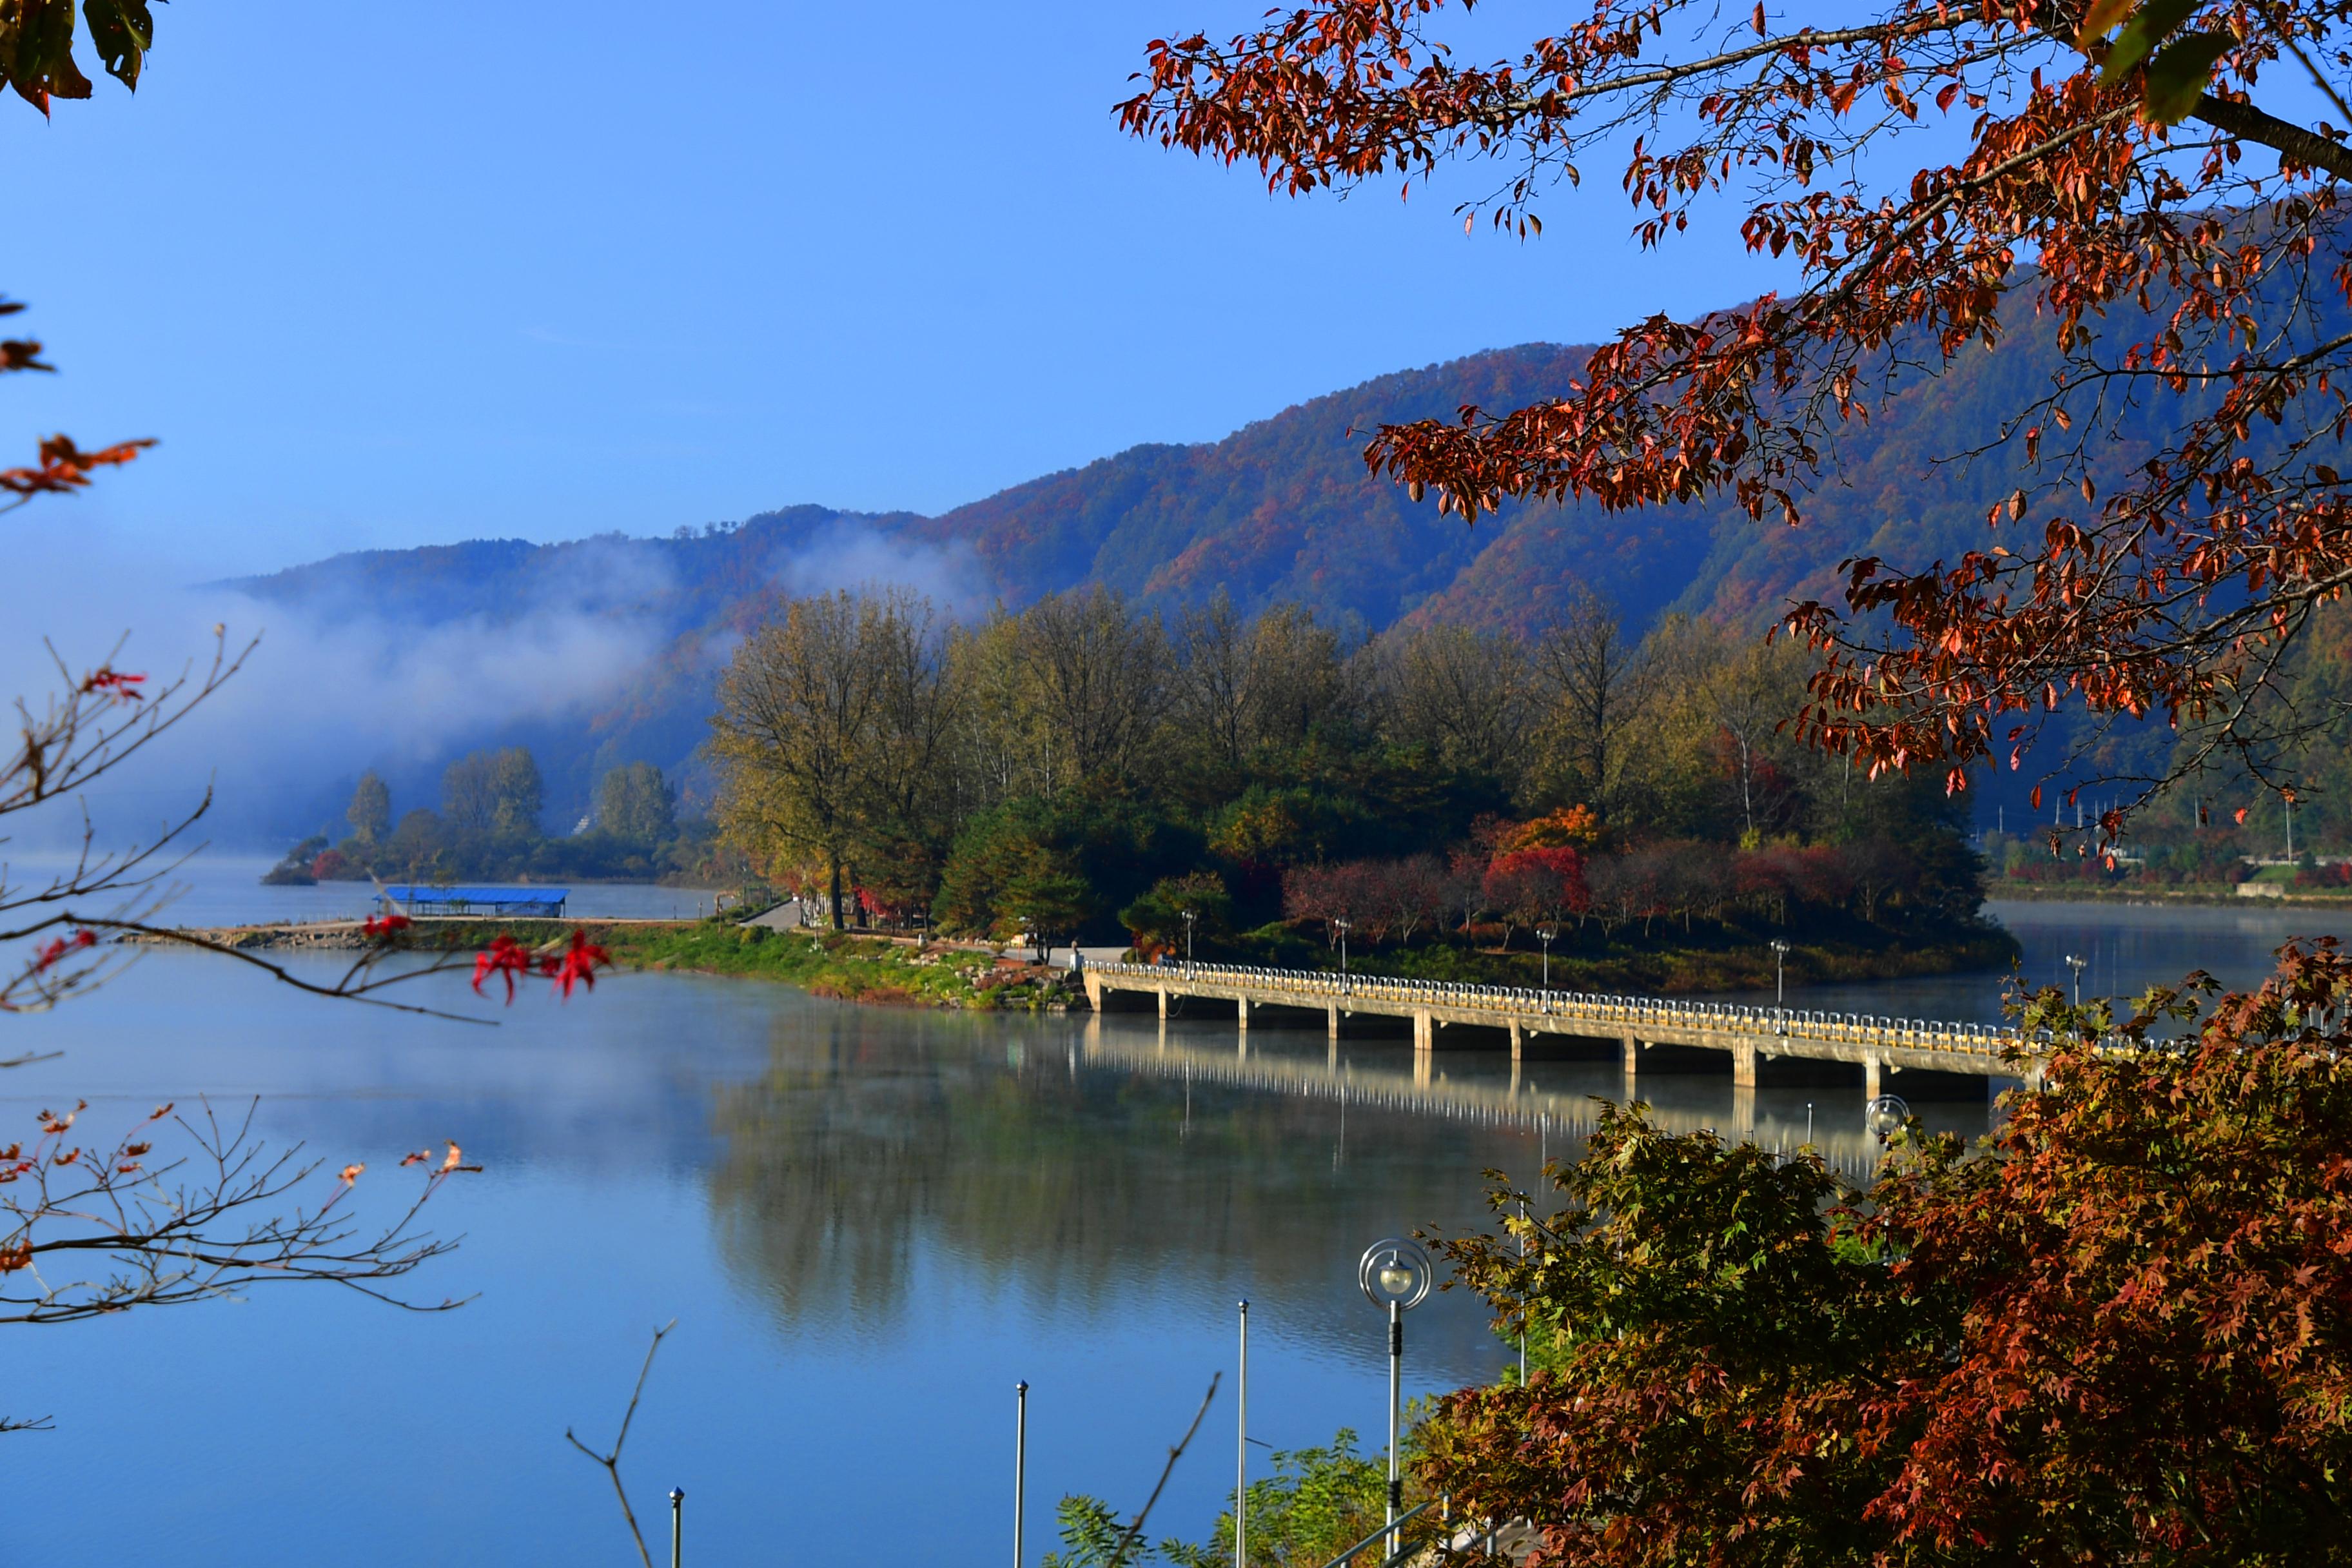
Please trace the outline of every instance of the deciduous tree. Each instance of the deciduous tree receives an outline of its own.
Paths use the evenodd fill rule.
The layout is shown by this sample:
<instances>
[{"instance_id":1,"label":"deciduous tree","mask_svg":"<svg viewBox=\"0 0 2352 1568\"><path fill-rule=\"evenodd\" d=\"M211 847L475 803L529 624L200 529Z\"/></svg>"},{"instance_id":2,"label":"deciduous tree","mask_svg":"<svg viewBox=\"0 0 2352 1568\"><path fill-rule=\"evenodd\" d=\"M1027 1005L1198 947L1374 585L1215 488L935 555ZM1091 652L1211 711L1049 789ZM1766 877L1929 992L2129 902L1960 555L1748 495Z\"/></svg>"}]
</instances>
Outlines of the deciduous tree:
<instances>
[{"instance_id":1,"label":"deciduous tree","mask_svg":"<svg viewBox=\"0 0 2352 1568\"><path fill-rule=\"evenodd\" d=\"M2352 1320L2352 1043L2343 1022L2352 972L2326 943L2283 951L2278 973L2258 991L2206 1004L2210 982L2152 994L2127 1018L2042 992L2023 1018L2057 1042L2043 1089L2010 1097L2006 1119L1979 1148L1912 1129L1866 1194L1848 1193L1818 1157L1660 1131L1640 1109L1606 1109L1585 1158L1549 1173L1568 1205L1522 1220L1517 1192L1496 1192L1503 1232L1446 1244L1460 1279L1493 1301L1505 1332L1528 1329L1535 1374L1527 1385L1462 1391L1424 1430L1427 1482L1475 1516L1533 1521L1545 1562L1563 1564L2094 1563L2188 1565L2340 1561L2352 1429L2342 1344Z\"/></svg>"},{"instance_id":2,"label":"deciduous tree","mask_svg":"<svg viewBox=\"0 0 2352 1568\"><path fill-rule=\"evenodd\" d=\"M391 800L388 786L379 775L371 771L362 775L346 815L354 835L362 844L373 845L382 840L389 834L392 825Z\"/></svg>"},{"instance_id":3,"label":"deciduous tree","mask_svg":"<svg viewBox=\"0 0 2352 1568\"><path fill-rule=\"evenodd\" d=\"M641 761L606 772L598 785L596 822L601 830L631 843L652 847L667 841L676 833L676 791L669 785L658 766Z\"/></svg>"}]
</instances>

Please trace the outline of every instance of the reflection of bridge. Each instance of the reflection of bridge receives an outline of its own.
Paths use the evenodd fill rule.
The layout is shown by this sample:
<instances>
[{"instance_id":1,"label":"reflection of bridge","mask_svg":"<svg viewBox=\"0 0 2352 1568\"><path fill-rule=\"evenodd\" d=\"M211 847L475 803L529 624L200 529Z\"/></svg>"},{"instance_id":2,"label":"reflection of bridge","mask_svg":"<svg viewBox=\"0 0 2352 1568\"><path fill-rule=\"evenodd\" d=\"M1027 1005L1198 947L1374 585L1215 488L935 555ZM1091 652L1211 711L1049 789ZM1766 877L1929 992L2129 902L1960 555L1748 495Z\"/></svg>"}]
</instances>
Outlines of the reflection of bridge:
<instances>
[{"instance_id":1,"label":"reflection of bridge","mask_svg":"<svg viewBox=\"0 0 2352 1568\"><path fill-rule=\"evenodd\" d=\"M1515 1068L1529 1038L1544 1034L1620 1043L1623 1071L1630 1085L1646 1047L1690 1047L1728 1053L1735 1087L1754 1089L1762 1064L1782 1059L1859 1064L1868 1096L1879 1095L1883 1072L1906 1069L2038 1079L2039 1047L2016 1031L1990 1026L1765 1007L1217 964L1151 965L1108 963L1085 969L1087 995L1098 1012L1109 992L1156 993L1160 1016L1167 1017L1170 998L1210 998L1235 1004L1239 1028L1247 1029L1253 1009L1274 1006L1323 1011L1331 1038L1339 1037L1342 1016L1367 1014L1411 1019L1415 1054L1415 1081L1426 1084L1439 1031L1458 1025L1507 1031Z\"/></svg>"},{"instance_id":2,"label":"reflection of bridge","mask_svg":"<svg viewBox=\"0 0 2352 1568\"><path fill-rule=\"evenodd\" d=\"M1516 1074L1508 1083L1433 1074L1418 1055L1413 1072L1341 1062L1335 1053L1326 1060L1208 1047L1170 1036L1164 1026L1156 1040L1103 1027L1098 1014L1085 1031L1084 1048L1087 1061L1142 1075L1328 1102L1341 1109L1439 1118L1468 1126L1543 1136L1555 1152L1567 1153L1597 1125L1591 1095L1524 1087ZM1832 1117L1808 1131L1824 1160L1852 1180L1867 1180L1882 1150L1856 1119ZM1651 1109L1654 1122L1670 1131L1718 1130L1741 1138L1757 1133L1755 1091L1734 1088L1729 1127L1719 1127L1718 1117L1668 1106ZM1792 1130L1786 1140L1792 1147L1800 1141Z\"/></svg>"}]
</instances>

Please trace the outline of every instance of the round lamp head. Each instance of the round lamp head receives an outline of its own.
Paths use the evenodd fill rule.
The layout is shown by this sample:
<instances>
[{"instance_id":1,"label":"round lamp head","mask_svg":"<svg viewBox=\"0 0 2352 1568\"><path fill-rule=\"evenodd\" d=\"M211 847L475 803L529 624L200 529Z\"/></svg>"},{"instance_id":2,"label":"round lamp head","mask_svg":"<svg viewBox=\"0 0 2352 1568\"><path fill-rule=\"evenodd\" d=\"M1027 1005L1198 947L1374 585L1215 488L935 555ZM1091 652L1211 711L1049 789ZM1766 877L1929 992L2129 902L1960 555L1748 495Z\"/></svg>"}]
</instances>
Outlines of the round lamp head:
<instances>
[{"instance_id":1,"label":"round lamp head","mask_svg":"<svg viewBox=\"0 0 2352 1568\"><path fill-rule=\"evenodd\" d=\"M1884 1143L1900 1130L1910 1115L1907 1104L1901 1097L1889 1094L1877 1097L1870 1100L1865 1107L1865 1128Z\"/></svg>"},{"instance_id":2,"label":"round lamp head","mask_svg":"<svg viewBox=\"0 0 2352 1568\"><path fill-rule=\"evenodd\" d=\"M1427 1297L1435 1271L1427 1253L1414 1242L1392 1237L1377 1242L1365 1252L1360 1264L1360 1285L1370 1301L1384 1310L1393 1304L1401 1310L1410 1310Z\"/></svg>"}]
</instances>

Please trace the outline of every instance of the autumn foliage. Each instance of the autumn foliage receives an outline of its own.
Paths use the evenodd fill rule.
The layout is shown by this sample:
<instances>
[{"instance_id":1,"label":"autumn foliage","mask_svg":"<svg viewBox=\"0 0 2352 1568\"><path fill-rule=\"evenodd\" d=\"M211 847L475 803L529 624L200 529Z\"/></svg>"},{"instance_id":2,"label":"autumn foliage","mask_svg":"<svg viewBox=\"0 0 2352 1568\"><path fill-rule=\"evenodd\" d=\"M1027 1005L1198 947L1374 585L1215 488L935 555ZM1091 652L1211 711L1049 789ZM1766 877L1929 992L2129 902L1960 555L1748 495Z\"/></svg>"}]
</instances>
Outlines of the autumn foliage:
<instances>
[{"instance_id":1,"label":"autumn foliage","mask_svg":"<svg viewBox=\"0 0 2352 1568\"><path fill-rule=\"evenodd\" d=\"M1660 247L1696 225L1733 221L1750 253L1796 268L1796 286L1694 321L1652 316L1598 347L1568 396L1381 428L1365 460L1470 521L1511 498L1579 499L1617 510L1729 495L1753 517L1800 524L1809 492L1836 475L1839 432L2020 331L2044 335L2058 357L2048 383L2020 388L1977 448L1937 454L2015 472L1983 546L1952 561L1858 559L1844 563L1841 598L1791 605L1783 624L1819 655L1801 725L1814 742L1878 769L1936 765L1958 789L1971 761L2016 766L2046 714L2073 702L2096 715L2165 718L2202 738L2177 770L2247 742L2277 655L2352 574L2352 525L2337 477L2352 276L2334 181L2352 174L2343 130L2263 107L2315 85L2345 122L2345 4L1887 3L1832 26L1648 0L1606 0L1511 60L1467 64L1435 32L1443 0L1316 0L1222 43L1201 34L1154 40L1121 120L1133 134L1261 171L1273 190L1298 194L1384 178L1423 183L1456 161L1496 167L1460 216L1535 237L1541 197L1599 156L1616 160L1638 242ZM2163 435L2152 451L2107 440L2119 419L2154 408Z\"/></svg>"},{"instance_id":2,"label":"autumn foliage","mask_svg":"<svg viewBox=\"0 0 2352 1568\"><path fill-rule=\"evenodd\" d=\"M2202 1006L2203 982L2123 1020L2042 994L2026 1017L2060 1041L2044 1089L2012 1095L2004 1124L1981 1146L1912 1132L1866 1194L1847 1192L1819 1159L1658 1131L1641 1108L1607 1110L1585 1159L1552 1173L1568 1206L1520 1223L1516 1193L1496 1193L1506 1234L1449 1243L1459 1277L1493 1300L1507 1331L1527 1325L1539 1369L1527 1384L1463 1390L1429 1426L1427 1479L1476 1516L1532 1519L1544 1539L1534 1563L2280 1563L2341 1560L2352 1458L2352 1040L2344 1017L2352 968L2326 943L2288 951L2262 989Z\"/></svg>"}]
</instances>

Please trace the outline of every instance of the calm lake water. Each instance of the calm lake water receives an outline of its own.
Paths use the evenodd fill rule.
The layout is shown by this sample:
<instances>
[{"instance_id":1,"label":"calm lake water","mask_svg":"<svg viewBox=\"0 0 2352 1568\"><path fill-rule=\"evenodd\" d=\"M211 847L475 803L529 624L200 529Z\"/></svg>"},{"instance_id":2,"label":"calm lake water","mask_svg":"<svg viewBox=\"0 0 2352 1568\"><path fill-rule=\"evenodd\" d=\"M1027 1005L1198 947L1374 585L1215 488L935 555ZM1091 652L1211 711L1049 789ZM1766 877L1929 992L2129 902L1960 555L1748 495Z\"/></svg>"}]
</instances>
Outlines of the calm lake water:
<instances>
[{"instance_id":1,"label":"calm lake water","mask_svg":"<svg viewBox=\"0 0 2352 1568\"><path fill-rule=\"evenodd\" d=\"M604 1476L562 1438L608 1443L652 1328L676 1316L624 1460L649 1530L671 1484L688 1489L690 1547L698 1562L996 1563L1007 1550L1013 1382L1031 1382L1030 1544L1043 1551L1058 1494L1086 1489L1132 1510L1217 1370L1228 1384L1155 1516L1153 1531L1204 1535L1232 1480L1234 1301L1252 1300L1252 1430L1276 1447L1324 1442L1348 1424L1376 1447L1385 1404L1381 1319L1355 1291L1354 1258L1381 1234L1477 1223L1482 1169L1531 1180L1544 1155L1572 1152L1592 1095L1619 1089L1609 1065L1534 1059L1515 1088L1501 1053L1442 1053L1438 1082L1416 1089L1405 1039L1348 1039L1334 1075L1320 1029L1255 1028L1244 1058L1229 1018L994 1018L855 1009L769 984L673 975L621 976L565 1005L533 992L477 1027L306 1000L201 956L155 952L95 998L8 1026L7 1049L62 1049L63 1058L0 1075L0 1129L26 1131L36 1110L86 1097L85 1127L127 1124L164 1098L236 1107L256 1095L268 1136L372 1167L358 1193L378 1215L404 1190L399 1154L451 1137L488 1168L436 1200L436 1224L465 1245L411 1283L421 1297L473 1296L459 1311L416 1317L319 1288L5 1336L0 1408L57 1417L57 1431L0 1438L15 1506L38 1519L0 1557L166 1557L179 1565L633 1561ZM2250 982L2281 940L2319 931L2308 910L2144 910L2039 904L1996 909L2024 942L2029 978L2061 979L2060 954L2082 952L2099 989L2131 990L2196 966ZM1415 1392L1494 1376L1508 1358L1473 1301L1441 1294L1410 1318L1407 1373ZM1791 993L1792 1004L1983 1019L1998 1013L1997 975ZM1858 1161L1860 1089L1835 1085L1759 1090L1752 1121L1760 1141L1800 1141L1811 1103L1822 1142ZM1732 1125L1728 1077L1688 1075L1643 1081L1672 1125ZM279 914L288 894L219 879L181 906L191 921ZM1936 1124L1981 1129L1982 1100L1922 1104Z\"/></svg>"}]
</instances>

